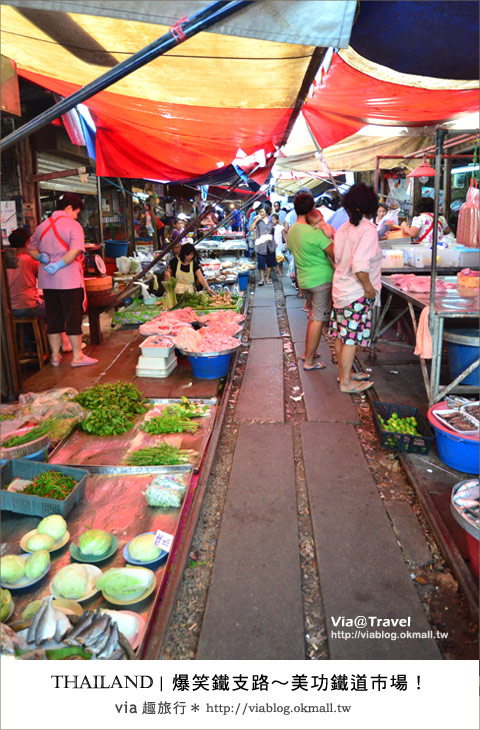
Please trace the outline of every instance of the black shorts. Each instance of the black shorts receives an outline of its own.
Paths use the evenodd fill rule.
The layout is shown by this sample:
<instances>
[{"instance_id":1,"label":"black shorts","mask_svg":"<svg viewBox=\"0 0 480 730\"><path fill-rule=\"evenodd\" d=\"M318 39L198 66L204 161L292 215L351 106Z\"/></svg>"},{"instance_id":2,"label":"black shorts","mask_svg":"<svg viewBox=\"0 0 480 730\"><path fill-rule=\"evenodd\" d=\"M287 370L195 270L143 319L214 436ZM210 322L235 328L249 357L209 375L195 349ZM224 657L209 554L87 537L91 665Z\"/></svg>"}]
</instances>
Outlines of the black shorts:
<instances>
[{"instance_id":1,"label":"black shorts","mask_svg":"<svg viewBox=\"0 0 480 730\"><path fill-rule=\"evenodd\" d=\"M47 334L58 334L65 331L67 335L82 335L82 327L83 309L84 292L83 288L65 289L43 289L46 310L47 330Z\"/></svg>"}]
</instances>

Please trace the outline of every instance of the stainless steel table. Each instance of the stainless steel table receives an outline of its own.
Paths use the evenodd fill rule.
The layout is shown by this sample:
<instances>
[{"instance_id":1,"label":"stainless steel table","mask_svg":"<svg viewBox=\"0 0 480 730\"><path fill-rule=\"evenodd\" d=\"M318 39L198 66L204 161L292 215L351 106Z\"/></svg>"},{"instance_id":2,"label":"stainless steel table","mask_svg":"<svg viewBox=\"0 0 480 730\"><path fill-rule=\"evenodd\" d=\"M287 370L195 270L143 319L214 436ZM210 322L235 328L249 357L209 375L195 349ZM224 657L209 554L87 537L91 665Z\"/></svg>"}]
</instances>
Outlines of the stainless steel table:
<instances>
[{"instance_id":1,"label":"stainless steel table","mask_svg":"<svg viewBox=\"0 0 480 730\"><path fill-rule=\"evenodd\" d=\"M454 390L458 393L476 391L475 386L459 385L479 364L478 358L453 380L444 386L440 386L440 378L443 335L445 319L474 319L478 321L480 313L479 294L467 295L456 288L456 277L447 277L437 278L443 282L455 284L455 288L448 289L446 293L436 295L431 329L432 341L432 358L431 371L429 376L425 360L420 358L423 378L430 405L443 400L448 393ZM418 322L415 310L422 310L429 305L429 292L423 293L408 292L404 291L388 276L382 276L382 285L388 293L386 301L380 311L375 313L371 344L371 354L372 360L376 358L375 348L382 335L409 312L416 335ZM382 326L394 296L401 298L406 302L406 307L383 327ZM404 343L388 341L390 345L411 347Z\"/></svg>"}]
</instances>

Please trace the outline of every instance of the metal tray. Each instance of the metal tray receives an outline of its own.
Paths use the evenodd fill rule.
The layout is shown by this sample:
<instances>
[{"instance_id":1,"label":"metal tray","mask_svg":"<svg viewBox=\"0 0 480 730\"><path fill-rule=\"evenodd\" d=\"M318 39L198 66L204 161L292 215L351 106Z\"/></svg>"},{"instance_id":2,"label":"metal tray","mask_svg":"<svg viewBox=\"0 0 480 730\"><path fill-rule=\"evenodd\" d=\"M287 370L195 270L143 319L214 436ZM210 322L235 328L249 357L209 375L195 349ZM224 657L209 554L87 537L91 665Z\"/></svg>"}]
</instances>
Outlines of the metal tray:
<instances>
[{"instance_id":1,"label":"metal tray","mask_svg":"<svg viewBox=\"0 0 480 730\"><path fill-rule=\"evenodd\" d=\"M200 426L196 434L183 433L175 434L150 435L140 430L138 425L143 421L144 415L138 417L133 429L123 434L116 436L94 436L77 429L69 437L59 444L50 457L50 463L57 464L64 464L81 467L91 472L107 473L96 469L108 467L116 471L109 473L129 473L128 470L137 469L155 470L161 467L132 467L122 464L124 457L135 449L156 445L163 440L185 449L192 449L198 452L193 464L195 471L199 469L215 420L216 414L217 398L208 399L192 398L191 402L209 406L210 410L209 416L197 419ZM172 399L147 399L149 403L156 405L165 405L182 402L180 398Z\"/></svg>"}]
</instances>

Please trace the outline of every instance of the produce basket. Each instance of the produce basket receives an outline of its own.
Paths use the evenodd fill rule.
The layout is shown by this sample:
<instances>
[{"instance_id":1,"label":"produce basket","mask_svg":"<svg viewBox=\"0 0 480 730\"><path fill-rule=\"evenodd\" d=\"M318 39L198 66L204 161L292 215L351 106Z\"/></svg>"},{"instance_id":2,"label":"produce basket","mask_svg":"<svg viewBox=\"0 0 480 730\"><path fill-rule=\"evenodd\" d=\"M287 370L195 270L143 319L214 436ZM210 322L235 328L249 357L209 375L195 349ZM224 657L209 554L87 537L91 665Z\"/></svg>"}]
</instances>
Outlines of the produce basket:
<instances>
[{"instance_id":1,"label":"produce basket","mask_svg":"<svg viewBox=\"0 0 480 730\"><path fill-rule=\"evenodd\" d=\"M50 439L47 433L45 435L24 444L17 446L13 446L9 448L0 447L0 452L1 458L6 460L17 459L22 459L42 451L49 448L50 443ZM25 427L9 433L1 440L5 441L16 435L20 436L25 434L34 427Z\"/></svg>"},{"instance_id":2,"label":"produce basket","mask_svg":"<svg viewBox=\"0 0 480 730\"><path fill-rule=\"evenodd\" d=\"M427 454L432 446L433 440L428 424L417 408L412 407L374 401L372 407L374 424L383 448L410 453ZM380 415L386 422L394 412L396 412L400 418L415 417L417 421L417 431L422 435L414 435L403 433L398 433L387 431L383 429L379 420Z\"/></svg>"},{"instance_id":3,"label":"produce basket","mask_svg":"<svg viewBox=\"0 0 480 730\"><path fill-rule=\"evenodd\" d=\"M87 471L55 464L47 464L25 460L11 460L2 465L0 469L1 509L28 515L37 515L43 517L52 514L60 514L66 516L84 495L88 473ZM32 481L36 476L47 471L57 471L72 477L77 482L71 493L63 500L58 500L6 491L8 484L16 477Z\"/></svg>"}]
</instances>

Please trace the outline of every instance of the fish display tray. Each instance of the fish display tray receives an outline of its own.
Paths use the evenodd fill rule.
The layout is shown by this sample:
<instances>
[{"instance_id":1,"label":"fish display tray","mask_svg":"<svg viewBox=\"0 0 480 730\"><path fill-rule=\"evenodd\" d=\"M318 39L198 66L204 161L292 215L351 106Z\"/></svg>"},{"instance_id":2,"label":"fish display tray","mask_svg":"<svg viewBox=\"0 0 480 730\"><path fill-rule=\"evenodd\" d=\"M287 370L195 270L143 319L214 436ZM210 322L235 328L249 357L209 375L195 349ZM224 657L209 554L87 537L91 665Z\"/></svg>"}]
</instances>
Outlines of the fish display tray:
<instances>
[{"instance_id":1,"label":"fish display tray","mask_svg":"<svg viewBox=\"0 0 480 730\"><path fill-rule=\"evenodd\" d=\"M71 434L67 439L60 443L50 456L50 463L68 464L80 468L89 470L93 466L109 466L122 465L126 456L135 450L165 442L183 449L192 449L198 453L192 465L198 470L215 421L217 399L199 399L191 398L190 402L209 406L209 415L195 420L200 426L195 434L186 433L151 435L140 430L139 425L146 415L139 416L133 429L123 434L115 436L97 436L88 434L78 429ZM180 403L180 399L148 399L149 403L158 406Z\"/></svg>"},{"instance_id":2,"label":"fish display tray","mask_svg":"<svg viewBox=\"0 0 480 730\"><path fill-rule=\"evenodd\" d=\"M62 514L65 518L84 495L87 476L87 471L56 464L47 464L21 459L19 460L11 460L2 465L0 469L1 499L1 509L27 515L37 515L43 517L52 514ZM71 493L63 501L15 492L10 492L4 487L17 477L31 481L40 474L48 471L58 471L75 479L77 483Z\"/></svg>"},{"instance_id":3,"label":"fish display tray","mask_svg":"<svg viewBox=\"0 0 480 730\"><path fill-rule=\"evenodd\" d=\"M433 437L426 421L417 408L413 407L380 402L374 401L372 407L374 424L383 448L410 453L428 454L433 442ZM413 417L417 418L417 429L421 435L414 435L387 431L383 429L378 417L381 416L386 422L394 412L396 412L400 418Z\"/></svg>"}]
</instances>

